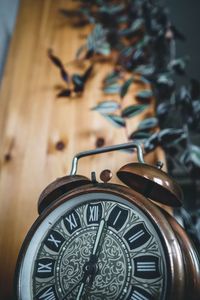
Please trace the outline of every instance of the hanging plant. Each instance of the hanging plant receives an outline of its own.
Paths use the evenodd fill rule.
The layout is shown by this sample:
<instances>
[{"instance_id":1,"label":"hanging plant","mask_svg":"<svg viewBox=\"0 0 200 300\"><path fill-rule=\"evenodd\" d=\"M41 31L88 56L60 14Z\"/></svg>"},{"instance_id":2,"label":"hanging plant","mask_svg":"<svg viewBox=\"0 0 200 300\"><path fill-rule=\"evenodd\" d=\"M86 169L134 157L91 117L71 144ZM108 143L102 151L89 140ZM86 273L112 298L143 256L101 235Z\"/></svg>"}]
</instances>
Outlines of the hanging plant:
<instances>
[{"instance_id":1,"label":"hanging plant","mask_svg":"<svg viewBox=\"0 0 200 300\"><path fill-rule=\"evenodd\" d=\"M61 9L61 14L70 19L74 26L88 26L93 27L84 44L76 51L75 60L91 60L91 65L94 58L109 57L114 66L112 72L105 77L102 88L104 93L111 96L112 100L101 101L91 109L99 113L114 126L127 128L126 123L128 118L133 118L146 109L153 99L156 103L156 118L148 118L140 123L135 131L127 134L127 139L138 139L143 142L146 152L153 151L157 146L162 147L171 163L171 171L178 166L193 177L200 169L198 157L199 146L192 143L190 137L190 133L199 133L200 115L200 85L198 80L190 79L188 84L184 84L180 87L176 87L176 76L189 78L187 71L188 57L176 57L176 40L185 41L185 35L179 31L171 21L168 10L156 0L150 1L144 0L126 1L102 0L86 1L80 0L76 10ZM49 56L53 63L59 68L62 78L66 84L66 90L60 91L60 96L71 96L72 92L82 92L89 77L92 67L83 74L74 74L70 77L60 60L54 56L50 51ZM134 97L138 103L124 107L123 100L126 95L131 93L130 87L134 84L139 90ZM120 103L115 99L115 95L121 99ZM129 75L127 80L125 73Z\"/></svg>"},{"instance_id":2,"label":"hanging plant","mask_svg":"<svg viewBox=\"0 0 200 300\"><path fill-rule=\"evenodd\" d=\"M61 9L60 11L63 16L71 19L72 24L77 27L90 25L92 29L85 42L77 51L75 55L75 62L90 61L90 67L81 74L69 74L60 59L54 55L52 50L47 51L51 61L59 70L66 87L59 92L58 97L71 97L72 93L79 94L83 92L86 84L92 73L94 61L105 57L111 61L113 66L113 71L104 78L102 88L104 95L110 95L111 99L101 101L91 109L96 112L114 126L120 128L124 128L128 140L138 140L143 143L145 152L149 153L159 147L163 148L166 154L169 165L169 170L172 174L174 169L179 169L196 182L200 172L200 147L192 142L191 135L200 133L200 84L197 79L189 78L187 71L188 57L176 57L176 40L185 41L185 36L172 23L167 9L157 1L139 0L122 2L118 0L95 0L91 1L79 0L79 6L74 10ZM179 212L188 231L196 244L200 243L199 228L200 221L198 207L198 213L194 213L192 218L183 209ZM141 121L134 132L128 132L127 121L146 110L153 99L156 107L156 116L147 118ZM138 103L124 107L124 98L130 94ZM185 79L189 79L189 83L176 87L176 76ZM132 96L131 88L133 84L137 86L138 92ZM100 138L95 146L100 147L104 145L104 138ZM128 73L128 78L123 75Z\"/></svg>"}]
</instances>

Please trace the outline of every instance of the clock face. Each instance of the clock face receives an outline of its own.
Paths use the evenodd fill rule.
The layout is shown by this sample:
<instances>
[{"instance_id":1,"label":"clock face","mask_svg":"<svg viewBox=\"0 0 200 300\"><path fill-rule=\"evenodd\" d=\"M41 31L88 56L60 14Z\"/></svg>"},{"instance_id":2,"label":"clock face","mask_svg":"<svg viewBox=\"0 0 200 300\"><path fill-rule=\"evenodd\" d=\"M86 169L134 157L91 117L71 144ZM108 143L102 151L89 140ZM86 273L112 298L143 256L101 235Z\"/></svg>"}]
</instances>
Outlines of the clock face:
<instances>
[{"instance_id":1,"label":"clock face","mask_svg":"<svg viewBox=\"0 0 200 300\"><path fill-rule=\"evenodd\" d=\"M20 271L19 280L19 299L26 299L45 300L98 299L139 300L166 299L167 281L167 264L163 246L155 225L137 206L121 197L108 193L96 193L92 192L75 197L61 204L44 219L35 232L27 248Z\"/></svg>"}]
</instances>

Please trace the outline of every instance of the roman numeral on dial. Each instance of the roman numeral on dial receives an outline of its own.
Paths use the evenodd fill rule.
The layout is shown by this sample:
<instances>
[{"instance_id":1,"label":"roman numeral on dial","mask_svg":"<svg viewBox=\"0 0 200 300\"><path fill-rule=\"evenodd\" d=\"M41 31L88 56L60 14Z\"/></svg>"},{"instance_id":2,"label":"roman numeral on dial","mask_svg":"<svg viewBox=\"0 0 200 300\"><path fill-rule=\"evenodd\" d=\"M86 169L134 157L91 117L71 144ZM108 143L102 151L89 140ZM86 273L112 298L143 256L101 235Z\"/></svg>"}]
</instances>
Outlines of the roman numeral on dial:
<instances>
[{"instance_id":1,"label":"roman numeral on dial","mask_svg":"<svg viewBox=\"0 0 200 300\"><path fill-rule=\"evenodd\" d=\"M138 287L133 287L127 300L153 300L153 299L152 295L148 293L148 292Z\"/></svg>"},{"instance_id":2,"label":"roman numeral on dial","mask_svg":"<svg viewBox=\"0 0 200 300\"><path fill-rule=\"evenodd\" d=\"M151 237L151 236L146 227L144 223L139 223L131 228L124 236L124 237L128 244L131 250L139 247L146 243Z\"/></svg>"},{"instance_id":3,"label":"roman numeral on dial","mask_svg":"<svg viewBox=\"0 0 200 300\"><path fill-rule=\"evenodd\" d=\"M107 224L112 227L116 230L118 231L122 228L126 221L128 216L128 211L118 206L115 206L112 210L109 216Z\"/></svg>"},{"instance_id":4,"label":"roman numeral on dial","mask_svg":"<svg viewBox=\"0 0 200 300\"><path fill-rule=\"evenodd\" d=\"M159 258L155 256L151 255L146 255L148 256L144 256L136 257L134 260L134 274L137 278L138 277L146 279L154 279L160 277L159 262Z\"/></svg>"},{"instance_id":5,"label":"roman numeral on dial","mask_svg":"<svg viewBox=\"0 0 200 300\"><path fill-rule=\"evenodd\" d=\"M65 241L64 237L59 233L56 231L52 231L54 230L50 231L45 240L44 243L48 248L55 252L59 252L59 251L61 247Z\"/></svg>"},{"instance_id":6,"label":"roman numeral on dial","mask_svg":"<svg viewBox=\"0 0 200 300\"><path fill-rule=\"evenodd\" d=\"M35 268L35 276L41 278L46 278L50 277L54 275L54 267L55 261L51 259L47 258L43 258L36 261Z\"/></svg>"},{"instance_id":7,"label":"roman numeral on dial","mask_svg":"<svg viewBox=\"0 0 200 300\"><path fill-rule=\"evenodd\" d=\"M48 287L44 289L36 296L36 300L58 300L58 298L56 294L54 286L49 286L51 287Z\"/></svg>"},{"instance_id":8,"label":"roman numeral on dial","mask_svg":"<svg viewBox=\"0 0 200 300\"><path fill-rule=\"evenodd\" d=\"M64 223L66 228L71 235L74 231L75 231L81 227L80 219L76 211L73 211L71 212L66 215L65 215L64 219Z\"/></svg>"},{"instance_id":9,"label":"roman numeral on dial","mask_svg":"<svg viewBox=\"0 0 200 300\"><path fill-rule=\"evenodd\" d=\"M89 224L99 223L100 220L102 216L102 205L99 203L95 204L92 204L88 205L86 215L88 225Z\"/></svg>"}]
</instances>

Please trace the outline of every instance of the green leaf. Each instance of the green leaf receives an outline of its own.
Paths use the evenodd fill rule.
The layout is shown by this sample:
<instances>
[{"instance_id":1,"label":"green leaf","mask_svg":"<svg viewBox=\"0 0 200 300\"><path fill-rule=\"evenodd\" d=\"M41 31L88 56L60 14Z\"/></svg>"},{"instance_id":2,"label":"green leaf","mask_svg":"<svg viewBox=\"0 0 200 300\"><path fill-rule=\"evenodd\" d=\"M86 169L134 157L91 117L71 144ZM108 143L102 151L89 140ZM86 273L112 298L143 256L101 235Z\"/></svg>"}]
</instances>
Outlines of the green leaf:
<instances>
[{"instance_id":1,"label":"green leaf","mask_svg":"<svg viewBox=\"0 0 200 300\"><path fill-rule=\"evenodd\" d=\"M115 5L117 4L113 5L109 5L111 6L104 5L106 6L102 6L99 8L99 12L108 14L112 16L116 16L114 15L118 14L123 11L125 7L124 4Z\"/></svg>"},{"instance_id":2,"label":"green leaf","mask_svg":"<svg viewBox=\"0 0 200 300\"><path fill-rule=\"evenodd\" d=\"M58 98L65 97L70 97L71 93L71 90L69 89L63 89L65 90L61 90L57 95Z\"/></svg>"},{"instance_id":3,"label":"green leaf","mask_svg":"<svg viewBox=\"0 0 200 300\"><path fill-rule=\"evenodd\" d=\"M122 36L131 36L136 33L142 28L144 24L144 20L141 18L139 18L135 20L130 27L124 29L120 31L119 30L119 35Z\"/></svg>"},{"instance_id":4,"label":"green leaf","mask_svg":"<svg viewBox=\"0 0 200 300\"><path fill-rule=\"evenodd\" d=\"M190 145L189 150L186 150L184 154L182 156L180 160L186 165L190 164L188 163L192 163L196 166L200 168L200 147L199 147L195 145Z\"/></svg>"},{"instance_id":5,"label":"green leaf","mask_svg":"<svg viewBox=\"0 0 200 300\"><path fill-rule=\"evenodd\" d=\"M90 35L89 36L87 40L87 44L88 50L95 51L93 52L99 53L105 55L109 55L111 50L110 48L110 44L107 41L107 31L103 28L101 24L97 24Z\"/></svg>"},{"instance_id":6,"label":"green leaf","mask_svg":"<svg viewBox=\"0 0 200 300\"><path fill-rule=\"evenodd\" d=\"M120 116L112 114L102 114L105 118L115 126L119 128L121 127L125 127L126 125L125 120Z\"/></svg>"},{"instance_id":7,"label":"green leaf","mask_svg":"<svg viewBox=\"0 0 200 300\"><path fill-rule=\"evenodd\" d=\"M120 53L122 57L127 57L127 58L133 53L134 49L131 45L131 47L127 46L125 47L124 47L121 49L121 53Z\"/></svg>"},{"instance_id":8,"label":"green leaf","mask_svg":"<svg viewBox=\"0 0 200 300\"><path fill-rule=\"evenodd\" d=\"M191 147L190 155L191 159L196 166L200 167L200 147L193 145Z\"/></svg>"},{"instance_id":9,"label":"green leaf","mask_svg":"<svg viewBox=\"0 0 200 300\"><path fill-rule=\"evenodd\" d=\"M171 87L172 86L174 85L174 82L170 75L171 74L162 74L158 77L157 82L159 84L160 84Z\"/></svg>"},{"instance_id":10,"label":"green leaf","mask_svg":"<svg viewBox=\"0 0 200 300\"><path fill-rule=\"evenodd\" d=\"M140 85L150 84L150 81L145 78L146 77L141 76L140 78L135 78L134 81L136 84L142 84Z\"/></svg>"},{"instance_id":11,"label":"green leaf","mask_svg":"<svg viewBox=\"0 0 200 300\"><path fill-rule=\"evenodd\" d=\"M148 46L149 42L150 44L151 38L147 35L146 35L142 38L144 39L139 40L137 44L136 43L136 48L141 50L142 49L147 46Z\"/></svg>"},{"instance_id":12,"label":"green leaf","mask_svg":"<svg viewBox=\"0 0 200 300\"><path fill-rule=\"evenodd\" d=\"M102 46L100 46L96 49L96 53L97 53L107 56L109 55L111 51L109 43L105 42L100 45Z\"/></svg>"},{"instance_id":13,"label":"green leaf","mask_svg":"<svg viewBox=\"0 0 200 300\"><path fill-rule=\"evenodd\" d=\"M47 52L48 56L54 65L58 67L58 68L62 70L63 69L64 69L62 61L56 56L54 54L52 49L51 48L47 50L49 51Z\"/></svg>"},{"instance_id":14,"label":"green leaf","mask_svg":"<svg viewBox=\"0 0 200 300\"><path fill-rule=\"evenodd\" d=\"M161 144L159 142L158 132L156 132L152 135L145 141L144 146L145 152L148 153L152 151Z\"/></svg>"},{"instance_id":15,"label":"green leaf","mask_svg":"<svg viewBox=\"0 0 200 300\"><path fill-rule=\"evenodd\" d=\"M162 146L168 146L172 144L177 143L175 142L181 138L184 139L186 138L184 131L181 129L170 128L166 128L162 130L161 130L158 135L159 137L159 141Z\"/></svg>"},{"instance_id":16,"label":"green leaf","mask_svg":"<svg viewBox=\"0 0 200 300\"><path fill-rule=\"evenodd\" d=\"M109 85L105 87L103 91L104 91L105 94L118 94L120 92L120 88L121 88L119 84L111 84L113 85Z\"/></svg>"},{"instance_id":17,"label":"green leaf","mask_svg":"<svg viewBox=\"0 0 200 300\"><path fill-rule=\"evenodd\" d=\"M120 77L120 76L119 72L115 71L112 72L106 76L104 80L105 86L108 85L114 84L115 82L115 85L117 81Z\"/></svg>"},{"instance_id":18,"label":"green leaf","mask_svg":"<svg viewBox=\"0 0 200 300\"><path fill-rule=\"evenodd\" d=\"M140 74L144 76L152 76L155 70L154 66L150 65L141 65L133 70L135 71L133 72Z\"/></svg>"},{"instance_id":19,"label":"green leaf","mask_svg":"<svg viewBox=\"0 0 200 300\"><path fill-rule=\"evenodd\" d=\"M90 10L86 8L82 7L81 6L78 10L78 12L79 12L87 19L89 23L94 24L96 23L96 21L94 17L92 15Z\"/></svg>"},{"instance_id":20,"label":"green leaf","mask_svg":"<svg viewBox=\"0 0 200 300\"><path fill-rule=\"evenodd\" d=\"M123 98L127 93L130 86L133 82L134 79L132 78L128 79L122 86L120 92L120 97Z\"/></svg>"},{"instance_id":21,"label":"green leaf","mask_svg":"<svg viewBox=\"0 0 200 300\"><path fill-rule=\"evenodd\" d=\"M195 100L195 102L194 100L192 104L193 106L193 111L195 111L196 117L199 118L200 116L200 100Z\"/></svg>"},{"instance_id":22,"label":"green leaf","mask_svg":"<svg viewBox=\"0 0 200 300\"><path fill-rule=\"evenodd\" d=\"M56 56L54 54L52 49L48 49L48 56L54 65L59 68L60 72L60 74L63 80L68 84L69 82L69 76L66 70L65 69L63 64L61 60Z\"/></svg>"},{"instance_id":23,"label":"green leaf","mask_svg":"<svg viewBox=\"0 0 200 300\"><path fill-rule=\"evenodd\" d=\"M123 109L122 113L122 117L127 118L131 118L137 115L142 112L142 111L148 107L148 105L132 105L130 106L129 106L124 109Z\"/></svg>"},{"instance_id":24,"label":"green leaf","mask_svg":"<svg viewBox=\"0 0 200 300\"><path fill-rule=\"evenodd\" d=\"M81 75L77 74L73 74L72 77L72 82L77 85L82 85L83 83L83 79Z\"/></svg>"},{"instance_id":25,"label":"green leaf","mask_svg":"<svg viewBox=\"0 0 200 300\"><path fill-rule=\"evenodd\" d=\"M136 130L138 131L135 131L132 133L131 134L129 137L129 139L133 140L137 139L135 140L144 140L150 137L151 135L151 134L145 131L140 130Z\"/></svg>"},{"instance_id":26,"label":"green leaf","mask_svg":"<svg viewBox=\"0 0 200 300\"><path fill-rule=\"evenodd\" d=\"M103 101L101 102L96 106L92 108L93 111L97 111L103 114L105 114L112 113L118 109L119 109L120 105L116 101L110 100L108 101Z\"/></svg>"},{"instance_id":27,"label":"green leaf","mask_svg":"<svg viewBox=\"0 0 200 300\"><path fill-rule=\"evenodd\" d=\"M179 58L175 59L170 62L168 68L170 69L168 70L174 71L179 75L184 75L185 73L187 63L189 59L188 57L182 57L184 58Z\"/></svg>"},{"instance_id":28,"label":"green leaf","mask_svg":"<svg viewBox=\"0 0 200 300\"><path fill-rule=\"evenodd\" d=\"M131 29L132 28L127 28L120 30L118 34L120 35L118 36L124 37L132 35L133 33Z\"/></svg>"},{"instance_id":29,"label":"green leaf","mask_svg":"<svg viewBox=\"0 0 200 300\"><path fill-rule=\"evenodd\" d=\"M85 84L86 80L87 81L91 74L93 70L93 65L92 65L88 67L85 71L82 76L82 78Z\"/></svg>"},{"instance_id":30,"label":"green leaf","mask_svg":"<svg viewBox=\"0 0 200 300\"><path fill-rule=\"evenodd\" d=\"M126 23L128 20L128 16L126 15L120 15L122 16L118 16L116 19L117 23L120 23L118 24L122 23Z\"/></svg>"},{"instance_id":31,"label":"green leaf","mask_svg":"<svg viewBox=\"0 0 200 300\"><path fill-rule=\"evenodd\" d=\"M139 100L148 100L152 98L153 96L153 92L150 90L145 90L141 91L136 94L136 98Z\"/></svg>"},{"instance_id":32,"label":"green leaf","mask_svg":"<svg viewBox=\"0 0 200 300\"><path fill-rule=\"evenodd\" d=\"M138 31L140 28L141 30L141 28L144 24L144 20L141 18L136 19L132 24L131 27L132 32Z\"/></svg>"},{"instance_id":33,"label":"green leaf","mask_svg":"<svg viewBox=\"0 0 200 300\"><path fill-rule=\"evenodd\" d=\"M154 128L158 126L158 119L154 117L150 118L149 118L142 120L144 121L141 121L138 127L139 130L149 130Z\"/></svg>"}]
</instances>

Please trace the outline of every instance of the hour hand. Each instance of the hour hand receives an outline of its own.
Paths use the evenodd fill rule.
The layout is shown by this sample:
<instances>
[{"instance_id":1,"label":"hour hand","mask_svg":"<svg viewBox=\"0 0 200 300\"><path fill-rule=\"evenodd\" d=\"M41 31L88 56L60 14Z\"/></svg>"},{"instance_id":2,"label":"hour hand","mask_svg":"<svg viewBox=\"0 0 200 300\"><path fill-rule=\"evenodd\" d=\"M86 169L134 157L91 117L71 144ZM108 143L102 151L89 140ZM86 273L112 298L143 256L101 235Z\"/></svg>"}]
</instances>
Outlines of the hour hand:
<instances>
[{"instance_id":1,"label":"hour hand","mask_svg":"<svg viewBox=\"0 0 200 300\"><path fill-rule=\"evenodd\" d=\"M71 290L67 292L61 300L67 300L67 298L78 286L79 285L80 285L78 294L76 300L79 299L80 299L81 296L83 291L84 287L89 275L87 271L85 271L86 268L87 270L87 264L85 264L84 268L84 274L82 278L73 286Z\"/></svg>"},{"instance_id":2,"label":"hour hand","mask_svg":"<svg viewBox=\"0 0 200 300\"><path fill-rule=\"evenodd\" d=\"M85 277L85 280L83 280L79 288L78 294L76 298L76 300L80 300L83 293L83 292L86 282L87 277Z\"/></svg>"}]
</instances>

